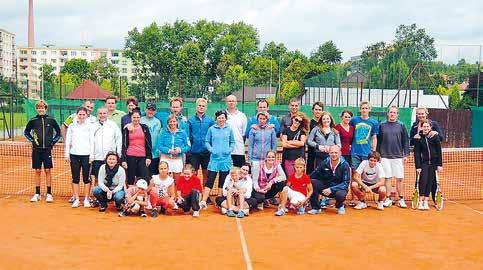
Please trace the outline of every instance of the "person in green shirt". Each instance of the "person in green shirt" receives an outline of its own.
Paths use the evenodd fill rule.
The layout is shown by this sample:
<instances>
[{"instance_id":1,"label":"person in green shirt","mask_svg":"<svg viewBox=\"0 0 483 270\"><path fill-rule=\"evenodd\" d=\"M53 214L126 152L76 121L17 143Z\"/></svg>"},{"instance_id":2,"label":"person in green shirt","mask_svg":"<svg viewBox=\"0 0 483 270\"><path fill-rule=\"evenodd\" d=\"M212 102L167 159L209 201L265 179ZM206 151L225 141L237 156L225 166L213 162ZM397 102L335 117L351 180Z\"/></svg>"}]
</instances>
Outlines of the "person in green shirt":
<instances>
[{"instance_id":1,"label":"person in green shirt","mask_svg":"<svg viewBox=\"0 0 483 270\"><path fill-rule=\"evenodd\" d=\"M122 129L121 124L121 119L126 113L122 111L116 109L116 104L117 98L114 96L109 96L105 98L106 106L106 107L108 111L108 119L116 123L117 126Z\"/></svg>"}]
</instances>

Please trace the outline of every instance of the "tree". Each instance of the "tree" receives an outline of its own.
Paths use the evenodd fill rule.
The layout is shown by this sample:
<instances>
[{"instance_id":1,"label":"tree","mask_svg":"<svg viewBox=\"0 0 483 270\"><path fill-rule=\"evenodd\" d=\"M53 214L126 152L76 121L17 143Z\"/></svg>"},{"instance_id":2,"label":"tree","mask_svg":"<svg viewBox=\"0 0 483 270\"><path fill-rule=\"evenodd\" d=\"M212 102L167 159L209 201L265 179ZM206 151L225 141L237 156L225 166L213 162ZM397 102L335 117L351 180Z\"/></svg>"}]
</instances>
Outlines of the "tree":
<instances>
[{"instance_id":1,"label":"tree","mask_svg":"<svg viewBox=\"0 0 483 270\"><path fill-rule=\"evenodd\" d=\"M394 45L398 55L402 56L408 64L409 66L413 66L419 61L431 61L437 57L437 53L434 44L434 38L428 35L424 28L418 28L416 24L412 24L410 25L400 25L396 30Z\"/></svg>"},{"instance_id":2,"label":"tree","mask_svg":"<svg viewBox=\"0 0 483 270\"><path fill-rule=\"evenodd\" d=\"M90 78L91 74L91 68L89 63L87 60L79 58L75 58L69 60L65 62L64 66L61 68L60 72L63 73L68 73L76 76L77 78L78 83Z\"/></svg>"},{"instance_id":3,"label":"tree","mask_svg":"<svg viewBox=\"0 0 483 270\"><path fill-rule=\"evenodd\" d=\"M183 92L179 94L181 94L184 96L192 97L199 96L200 92L200 89L205 81L203 77L204 73L204 58L202 54L198 44L192 41L190 41L181 47L177 53L176 58L174 62L174 77L181 81L183 84Z\"/></svg>"},{"instance_id":4,"label":"tree","mask_svg":"<svg viewBox=\"0 0 483 270\"><path fill-rule=\"evenodd\" d=\"M291 98L295 97L300 96L301 92L301 89L299 83L296 81L288 81L283 84L281 91L280 96L283 102L287 103Z\"/></svg>"},{"instance_id":5,"label":"tree","mask_svg":"<svg viewBox=\"0 0 483 270\"><path fill-rule=\"evenodd\" d=\"M334 64L339 63L342 59L342 52L338 49L333 41L327 41L321 45L314 51L311 53L310 60L315 63L320 64Z\"/></svg>"},{"instance_id":6,"label":"tree","mask_svg":"<svg viewBox=\"0 0 483 270\"><path fill-rule=\"evenodd\" d=\"M270 80L273 86L278 84L278 67L277 62L273 59L263 57L255 57L251 63L250 68L249 75L254 85L259 86L270 86Z\"/></svg>"},{"instance_id":7,"label":"tree","mask_svg":"<svg viewBox=\"0 0 483 270\"><path fill-rule=\"evenodd\" d=\"M117 67L110 63L108 59L104 56L101 57L95 60L90 63L90 79L94 81L99 83L103 81L104 80L114 80L118 79L119 75L119 71Z\"/></svg>"},{"instance_id":8,"label":"tree","mask_svg":"<svg viewBox=\"0 0 483 270\"><path fill-rule=\"evenodd\" d=\"M224 97L237 91L241 89L244 83L249 83L249 77L247 73L241 65L236 64L229 67L225 75L225 79L220 85L217 89L216 94L220 97Z\"/></svg>"},{"instance_id":9,"label":"tree","mask_svg":"<svg viewBox=\"0 0 483 270\"><path fill-rule=\"evenodd\" d=\"M56 97L54 95L55 93L54 88L55 74L53 73L54 69L52 65L49 64L45 64L41 66L40 71L41 69L41 73L39 76L39 80L42 80L43 86L42 84L44 98L48 99Z\"/></svg>"}]
</instances>

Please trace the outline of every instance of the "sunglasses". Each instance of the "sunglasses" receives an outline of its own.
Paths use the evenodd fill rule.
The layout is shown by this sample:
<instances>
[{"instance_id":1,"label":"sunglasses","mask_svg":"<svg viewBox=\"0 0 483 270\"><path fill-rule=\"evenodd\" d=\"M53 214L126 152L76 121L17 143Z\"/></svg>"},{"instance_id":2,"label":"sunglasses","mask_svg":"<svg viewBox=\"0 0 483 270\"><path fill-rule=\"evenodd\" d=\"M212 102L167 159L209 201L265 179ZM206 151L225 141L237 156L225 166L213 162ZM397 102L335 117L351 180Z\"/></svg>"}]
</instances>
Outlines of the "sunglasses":
<instances>
[{"instance_id":1,"label":"sunglasses","mask_svg":"<svg viewBox=\"0 0 483 270\"><path fill-rule=\"evenodd\" d=\"M304 121L301 119L294 118L293 120L296 122L301 123Z\"/></svg>"}]
</instances>

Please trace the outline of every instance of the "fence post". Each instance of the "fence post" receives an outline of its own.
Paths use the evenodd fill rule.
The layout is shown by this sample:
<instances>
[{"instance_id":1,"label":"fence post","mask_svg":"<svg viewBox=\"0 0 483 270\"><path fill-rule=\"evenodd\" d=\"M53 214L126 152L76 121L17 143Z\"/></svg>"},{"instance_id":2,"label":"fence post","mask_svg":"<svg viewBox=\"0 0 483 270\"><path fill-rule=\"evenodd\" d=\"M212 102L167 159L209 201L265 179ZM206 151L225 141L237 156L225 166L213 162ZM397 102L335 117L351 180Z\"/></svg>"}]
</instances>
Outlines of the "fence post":
<instances>
[{"instance_id":1,"label":"fence post","mask_svg":"<svg viewBox=\"0 0 483 270\"><path fill-rule=\"evenodd\" d=\"M9 81L10 99L10 128L11 132L10 137L12 142L14 139L14 118L13 101L13 93L12 80L10 77Z\"/></svg>"}]
</instances>

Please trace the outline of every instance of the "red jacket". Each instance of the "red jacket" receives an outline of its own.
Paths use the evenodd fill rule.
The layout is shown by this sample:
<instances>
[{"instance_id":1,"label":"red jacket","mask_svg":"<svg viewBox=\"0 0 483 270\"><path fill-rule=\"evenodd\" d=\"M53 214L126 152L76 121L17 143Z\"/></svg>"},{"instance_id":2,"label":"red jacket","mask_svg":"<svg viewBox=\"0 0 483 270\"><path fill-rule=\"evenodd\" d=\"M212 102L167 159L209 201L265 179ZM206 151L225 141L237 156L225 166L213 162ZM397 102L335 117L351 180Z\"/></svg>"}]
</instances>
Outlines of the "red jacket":
<instances>
[{"instance_id":1,"label":"red jacket","mask_svg":"<svg viewBox=\"0 0 483 270\"><path fill-rule=\"evenodd\" d=\"M201 185L200 180L196 175L192 175L189 179L187 179L183 176L182 175L178 181L177 180L176 186L177 190L181 192L181 196L184 197L188 196L192 189L197 189L200 193L202 189Z\"/></svg>"}]
</instances>

